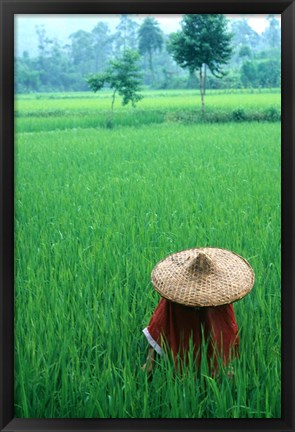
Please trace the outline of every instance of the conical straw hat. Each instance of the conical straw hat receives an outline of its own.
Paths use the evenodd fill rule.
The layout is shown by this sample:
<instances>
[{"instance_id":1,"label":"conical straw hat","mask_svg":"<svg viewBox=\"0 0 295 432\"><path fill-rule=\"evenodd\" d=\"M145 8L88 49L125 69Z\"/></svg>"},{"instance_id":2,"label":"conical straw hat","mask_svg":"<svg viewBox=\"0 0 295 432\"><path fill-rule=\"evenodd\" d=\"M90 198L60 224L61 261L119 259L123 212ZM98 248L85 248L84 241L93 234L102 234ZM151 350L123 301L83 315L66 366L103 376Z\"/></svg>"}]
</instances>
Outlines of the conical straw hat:
<instances>
[{"instance_id":1,"label":"conical straw hat","mask_svg":"<svg viewBox=\"0 0 295 432\"><path fill-rule=\"evenodd\" d=\"M189 306L202 307L217 306L231 303L241 299L250 292L253 287L255 278L254 271L246 260L234 252L219 248L207 247L189 249L172 254L160 261L154 268L151 275L152 282L155 289L161 296L174 302Z\"/></svg>"}]
</instances>

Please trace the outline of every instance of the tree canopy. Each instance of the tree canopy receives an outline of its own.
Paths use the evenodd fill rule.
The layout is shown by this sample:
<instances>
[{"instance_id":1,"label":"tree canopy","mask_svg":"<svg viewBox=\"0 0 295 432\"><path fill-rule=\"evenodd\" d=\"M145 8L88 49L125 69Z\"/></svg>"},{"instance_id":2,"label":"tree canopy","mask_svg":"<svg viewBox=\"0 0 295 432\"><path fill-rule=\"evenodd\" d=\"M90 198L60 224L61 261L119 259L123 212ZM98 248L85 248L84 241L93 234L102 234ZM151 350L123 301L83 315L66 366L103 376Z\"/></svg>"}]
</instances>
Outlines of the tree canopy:
<instances>
[{"instance_id":1,"label":"tree canopy","mask_svg":"<svg viewBox=\"0 0 295 432\"><path fill-rule=\"evenodd\" d=\"M149 67L152 74L154 74L153 69L153 60L152 56L154 51L161 50L163 43L163 35L157 21L152 17L146 17L138 31L139 45L138 44L139 52L143 55L147 55L149 60Z\"/></svg>"}]
</instances>

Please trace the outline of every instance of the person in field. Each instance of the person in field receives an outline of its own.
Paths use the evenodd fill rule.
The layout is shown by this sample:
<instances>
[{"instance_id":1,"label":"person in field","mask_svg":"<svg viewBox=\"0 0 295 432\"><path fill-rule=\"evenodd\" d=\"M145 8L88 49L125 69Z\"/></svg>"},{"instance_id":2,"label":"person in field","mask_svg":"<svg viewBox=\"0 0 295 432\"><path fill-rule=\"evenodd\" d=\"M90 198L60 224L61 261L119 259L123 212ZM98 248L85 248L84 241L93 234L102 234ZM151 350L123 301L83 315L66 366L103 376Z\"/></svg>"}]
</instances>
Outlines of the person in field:
<instances>
[{"instance_id":1,"label":"person in field","mask_svg":"<svg viewBox=\"0 0 295 432\"><path fill-rule=\"evenodd\" d=\"M187 363L190 345L192 345L197 367L200 366L202 352L201 348L202 344L206 346L206 361L213 376L217 374L220 361L226 367L238 353L239 343L238 328L232 303L240 299L250 292L253 287L255 278L253 270L247 261L240 256L230 251L224 249L207 247L190 249L172 254L159 262L152 271L152 284L162 297L152 316L148 325L143 331L150 346L146 362L142 368L151 373L154 363L155 353L161 356L168 350L170 350L176 365Z\"/></svg>"}]
</instances>

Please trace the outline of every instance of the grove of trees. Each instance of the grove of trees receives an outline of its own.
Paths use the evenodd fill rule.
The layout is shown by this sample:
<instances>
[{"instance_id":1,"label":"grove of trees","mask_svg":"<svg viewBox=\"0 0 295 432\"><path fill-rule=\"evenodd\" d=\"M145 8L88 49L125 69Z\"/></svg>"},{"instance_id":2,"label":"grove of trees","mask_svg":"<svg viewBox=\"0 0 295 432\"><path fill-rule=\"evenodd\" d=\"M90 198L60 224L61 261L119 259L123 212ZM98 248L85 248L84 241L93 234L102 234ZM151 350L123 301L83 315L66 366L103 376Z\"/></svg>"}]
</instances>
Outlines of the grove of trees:
<instances>
[{"instance_id":1,"label":"grove of trees","mask_svg":"<svg viewBox=\"0 0 295 432\"><path fill-rule=\"evenodd\" d=\"M267 16L267 27L261 35L255 32L246 19L233 19L227 20L221 15L187 15L183 17L180 32L165 35L155 17L147 17L139 25L131 15L121 15L119 23L113 32L105 22L98 20L92 31L78 30L71 34L66 42L51 38L44 26L36 26L36 38L38 42L38 54L32 55L29 48L15 57L15 91L19 93L34 92L79 91L90 90L86 77L92 74L104 74L112 62L120 61L127 49L138 53L138 62L142 75L142 84L148 88L160 89L179 88L200 88L203 101L206 89L222 89L279 87L281 82L281 37L279 21L272 15ZM201 26L201 22L197 23L197 17L204 20L204 34L191 28ZM192 54L184 60L185 49ZM222 34L221 38L214 41L214 34ZM205 54L204 46L208 40L208 48ZM202 52L205 57L200 57L200 46L202 46ZM186 47L185 40L193 46ZM105 80L106 85L112 85Z\"/></svg>"}]
</instances>

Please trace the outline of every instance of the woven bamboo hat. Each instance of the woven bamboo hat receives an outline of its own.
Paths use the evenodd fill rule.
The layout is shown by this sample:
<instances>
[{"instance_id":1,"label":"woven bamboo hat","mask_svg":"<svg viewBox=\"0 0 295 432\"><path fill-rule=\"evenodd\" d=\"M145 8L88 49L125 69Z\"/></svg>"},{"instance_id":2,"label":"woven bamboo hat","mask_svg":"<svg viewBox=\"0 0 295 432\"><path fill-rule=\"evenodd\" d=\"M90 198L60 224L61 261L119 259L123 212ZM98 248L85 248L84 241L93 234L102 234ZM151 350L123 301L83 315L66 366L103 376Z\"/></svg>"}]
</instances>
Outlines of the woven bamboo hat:
<instances>
[{"instance_id":1,"label":"woven bamboo hat","mask_svg":"<svg viewBox=\"0 0 295 432\"><path fill-rule=\"evenodd\" d=\"M170 255L159 262L154 268L151 275L151 279L155 290L159 292L161 296L174 302L189 306L201 307L216 306L232 303L242 298L250 292L253 287L255 278L254 271L246 260L237 254L233 252L223 249L211 247L203 247L184 250Z\"/></svg>"}]
</instances>

